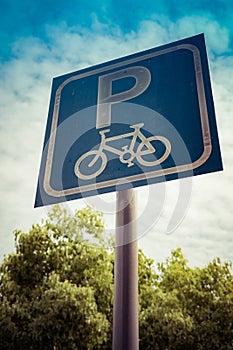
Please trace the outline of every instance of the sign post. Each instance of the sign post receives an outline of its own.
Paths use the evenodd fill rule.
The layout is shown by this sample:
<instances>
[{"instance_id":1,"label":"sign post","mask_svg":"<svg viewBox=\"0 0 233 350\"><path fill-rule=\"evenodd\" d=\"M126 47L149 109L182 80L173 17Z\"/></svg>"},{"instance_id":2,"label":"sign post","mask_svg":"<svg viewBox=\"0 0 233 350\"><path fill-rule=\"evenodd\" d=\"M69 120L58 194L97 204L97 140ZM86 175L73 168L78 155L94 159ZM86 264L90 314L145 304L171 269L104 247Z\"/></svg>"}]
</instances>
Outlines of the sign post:
<instances>
[{"instance_id":1,"label":"sign post","mask_svg":"<svg viewBox=\"0 0 233 350\"><path fill-rule=\"evenodd\" d=\"M138 350L139 343L138 328L138 259L135 211L135 194L132 188L192 176L223 170L215 116L204 35L195 36L78 71L54 78L52 86L51 97L35 203L36 207L117 191L116 249L115 256L115 282L113 328L113 350Z\"/></svg>"},{"instance_id":2,"label":"sign post","mask_svg":"<svg viewBox=\"0 0 233 350\"><path fill-rule=\"evenodd\" d=\"M113 350L139 350L138 314L138 252L137 243L136 220L136 195L134 189L117 191L116 243L114 273L114 296L113 319Z\"/></svg>"}]
</instances>

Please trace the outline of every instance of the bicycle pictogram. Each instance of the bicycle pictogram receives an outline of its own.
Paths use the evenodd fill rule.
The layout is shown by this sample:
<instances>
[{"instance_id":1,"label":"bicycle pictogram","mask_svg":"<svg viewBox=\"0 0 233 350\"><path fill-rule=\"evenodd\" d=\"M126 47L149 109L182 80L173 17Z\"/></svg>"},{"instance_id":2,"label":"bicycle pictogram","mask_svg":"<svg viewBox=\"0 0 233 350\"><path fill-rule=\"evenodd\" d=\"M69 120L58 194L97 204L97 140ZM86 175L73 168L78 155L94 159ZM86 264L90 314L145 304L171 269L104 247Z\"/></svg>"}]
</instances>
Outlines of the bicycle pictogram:
<instances>
[{"instance_id":1,"label":"bicycle pictogram","mask_svg":"<svg viewBox=\"0 0 233 350\"><path fill-rule=\"evenodd\" d=\"M133 166L134 164L133 160L136 159L139 164L150 167L155 166L164 162L171 152L171 145L169 140L163 136L152 136L146 137L140 129L144 126L144 122L130 126L134 131L110 137L106 137L106 135L111 129L106 129L99 132L101 139L100 145L98 149L89 151L85 153L76 161L74 169L75 175L80 178L86 180L96 177L102 173L106 167L108 160L107 156L104 151L107 151L118 155L121 162L129 167ZM127 145L119 149L109 145L109 143L118 140L125 138L132 138L129 146ZM163 144L164 152L158 156L159 158L156 157L157 148L152 145L155 140ZM145 156L150 155L154 153L156 160L146 160L142 158ZM85 166L89 168L88 173L84 175L83 168ZM139 146L136 144L137 140L140 140ZM99 165L97 170L95 166L98 162ZM91 168L94 170L90 173Z\"/></svg>"}]
</instances>

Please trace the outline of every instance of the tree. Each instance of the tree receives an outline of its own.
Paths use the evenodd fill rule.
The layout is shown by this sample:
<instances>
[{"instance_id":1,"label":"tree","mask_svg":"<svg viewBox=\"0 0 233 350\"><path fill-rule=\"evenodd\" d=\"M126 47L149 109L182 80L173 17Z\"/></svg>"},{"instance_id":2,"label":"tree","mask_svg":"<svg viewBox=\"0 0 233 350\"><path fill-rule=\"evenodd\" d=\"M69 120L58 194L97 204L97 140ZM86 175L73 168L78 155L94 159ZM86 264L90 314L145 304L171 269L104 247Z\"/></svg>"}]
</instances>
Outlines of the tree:
<instances>
[{"instance_id":1,"label":"tree","mask_svg":"<svg viewBox=\"0 0 233 350\"><path fill-rule=\"evenodd\" d=\"M46 221L40 225L33 225L29 233L15 231L16 252L8 255L0 266L0 350L30 349L39 350L72 349L85 350L111 349L114 257L112 246L112 238L108 239L104 231L104 223L102 215L88 207L76 212L74 216L70 216L67 211L59 206L54 206ZM162 263L155 268L154 261L148 258L139 249L139 300L140 350L182 349L199 350L205 349L218 350L229 350L233 348L233 281L230 263L221 263L220 259L215 259L203 268L190 268L180 249L177 249Z\"/></svg>"},{"instance_id":2,"label":"tree","mask_svg":"<svg viewBox=\"0 0 233 350\"><path fill-rule=\"evenodd\" d=\"M56 205L49 215L48 220L42 225L34 225L28 233L15 231L16 247L16 253L10 254L4 261L1 267L0 292L1 305L0 310L0 349L100 349L109 348L111 320L111 310L113 290L113 257L103 246L104 242L101 234L104 228L102 214L93 211L88 207L76 212L74 217L69 216L67 212ZM91 244L85 241L84 235L92 234L96 242Z\"/></svg>"},{"instance_id":3,"label":"tree","mask_svg":"<svg viewBox=\"0 0 233 350\"><path fill-rule=\"evenodd\" d=\"M229 350L233 348L233 277L231 273L231 264L227 262L222 264L220 259L215 259L203 268L190 268L180 249L173 251L171 257L167 259L165 263L158 264L158 278L153 288L150 287L141 298L149 301L140 314L140 332L142 345L141 349L194 350Z\"/></svg>"}]
</instances>

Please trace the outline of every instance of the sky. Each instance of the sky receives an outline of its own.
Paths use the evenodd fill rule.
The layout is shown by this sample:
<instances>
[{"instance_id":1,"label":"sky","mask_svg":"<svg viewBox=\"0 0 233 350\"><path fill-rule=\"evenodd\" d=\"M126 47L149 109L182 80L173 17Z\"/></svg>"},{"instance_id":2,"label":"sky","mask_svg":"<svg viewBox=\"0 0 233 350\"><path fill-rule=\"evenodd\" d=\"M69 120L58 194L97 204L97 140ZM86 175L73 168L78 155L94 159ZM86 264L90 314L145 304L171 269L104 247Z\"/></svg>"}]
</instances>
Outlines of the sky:
<instances>
[{"instance_id":1,"label":"sky","mask_svg":"<svg viewBox=\"0 0 233 350\"><path fill-rule=\"evenodd\" d=\"M232 182L233 170L232 154L233 106L233 5L231 0L201 1L166 0L150 1L104 1L98 0L86 2L76 1L21 1L0 0L1 5L0 24L0 153L1 162L0 183L1 188L0 205L1 220L0 237L0 262L6 254L14 250L14 229L28 231L33 223L40 222L52 207L47 207L34 209L34 204L36 189L49 103L52 78L64 74L201 33L205 35L219 136L224 168L223 172L202 175L188 180L171 181L161 185L148 186L137 190L140 201L138 205L138 220L139 228L142 232L139 244L146 254L158 262L170 255L171 250L181 247L191 266L203 266L216 257L229 261L233 259L233 186ZM90 203L95 209L103 211L107 230L113 230L115 223L114 209L107 211L106 207L115 208L115 194L101 196L103 208L98 207L98 201L77 200L63 204L72 212ZM179 225L168 235L167 227L172 217L177 199L181 197L182 189L186 195ZM141 229L149 220L150 224L146 230Z\"/></svg>"}]
</instances>

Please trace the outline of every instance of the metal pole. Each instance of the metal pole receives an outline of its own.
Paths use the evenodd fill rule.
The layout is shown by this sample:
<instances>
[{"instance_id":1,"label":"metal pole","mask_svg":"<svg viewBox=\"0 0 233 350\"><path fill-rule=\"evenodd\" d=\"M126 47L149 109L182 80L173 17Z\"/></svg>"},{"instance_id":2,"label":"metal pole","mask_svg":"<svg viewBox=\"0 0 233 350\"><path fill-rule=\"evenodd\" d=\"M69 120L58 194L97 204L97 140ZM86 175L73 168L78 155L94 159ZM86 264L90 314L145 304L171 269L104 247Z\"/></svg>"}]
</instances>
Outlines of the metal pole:
<instances>
[{"instance_id":1,"label":"metal pole","mask_svg":"<svg viewBox=\"0 0 233 350\"><path fill-rule=\"evenodd\" d=\"M133 189L117 191L117 206L116 229L116 242L114 276L114 296L113 319L113 350L139 350L138 313L138 251L136 225L136 195Z\"/></svg>"}]
</instances>

